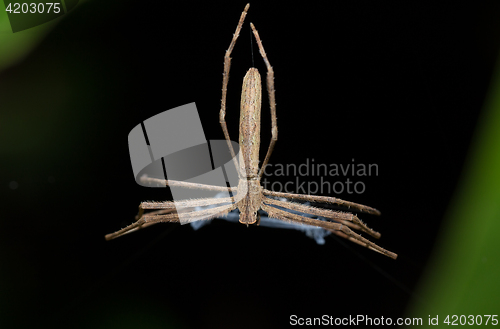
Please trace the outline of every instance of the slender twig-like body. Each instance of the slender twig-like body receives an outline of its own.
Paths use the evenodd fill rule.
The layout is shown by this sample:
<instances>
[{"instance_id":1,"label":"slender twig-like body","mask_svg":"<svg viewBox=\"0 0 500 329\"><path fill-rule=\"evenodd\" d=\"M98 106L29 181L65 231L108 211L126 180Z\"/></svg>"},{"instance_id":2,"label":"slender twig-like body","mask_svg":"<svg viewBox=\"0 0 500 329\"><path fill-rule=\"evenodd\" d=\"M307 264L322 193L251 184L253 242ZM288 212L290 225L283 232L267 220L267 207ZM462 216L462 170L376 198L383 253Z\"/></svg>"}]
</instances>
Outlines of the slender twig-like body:
<instances>
[{"instance_id":1,"label":"slender twig-like body","mask_svg":"<svg viewBox=\"0 0 500 329\"><path fill-rule=\"evenodd\" d=\"M257 69L251 67L246 74L243 80L240 111L240 125L239 138L240 152L242 159L240 159L240 185L247 184L247 193L238 204L240 211L240 222L246 224L254 224L257 220L257 212L261 206L262 189L260 185L259 170L260 131L261 119L262 88L260 75Z\"/></svg>"},{"instance_id":2,"label":"slender twig-like body","mask_svg":"<svg viewBox=\"0 0 500 329\"><path fill-rule=\"evenodd\" d=\"M239 136L240 158L237 162L225 121L227 90L231 60L230 56L240 32L249 7L248 3L241 16L229 47L225 54L221 106L219 120L239 175L239 183L237 188L228 188L199 184L143 177L141 181L180 187L218 191L227 191L237 194L236 204L233 197L177 201L153 202L144 202L140 204L136 222L121 230L105 236L109 240L153 224L163 222L179 222L179 213L186 221L206 220L222 216L237 208L240 212L239 222L247 225L259 223L258 211L263 210L271 217L287 222L320 227L342 237L392 258L396 259L397 255L381 247L351 230L356 229L377 238L381 235L368 227L355 214L324 209L289 201L276 200L274 197L340 205L359 212L380 215L379 211L370 207L332 197L295 194L270 191L262 188L260 180L274 148L278 136L274 82L274 72L265 52L262 42L254 25L250 23L254 35L261 55L266 65L267 71L266 81L270 106L272 126L272 136L266 156L260 168L259 163L262 87L261 76L256 68L250 68L244 77L241 96ZM290 212L295 211L315 216L319 216L327 220L316 219ZM194 211L194 207L212 206L213 208ZM159 209L144 215L144 209Z\"/></svg>"}]
</instances>

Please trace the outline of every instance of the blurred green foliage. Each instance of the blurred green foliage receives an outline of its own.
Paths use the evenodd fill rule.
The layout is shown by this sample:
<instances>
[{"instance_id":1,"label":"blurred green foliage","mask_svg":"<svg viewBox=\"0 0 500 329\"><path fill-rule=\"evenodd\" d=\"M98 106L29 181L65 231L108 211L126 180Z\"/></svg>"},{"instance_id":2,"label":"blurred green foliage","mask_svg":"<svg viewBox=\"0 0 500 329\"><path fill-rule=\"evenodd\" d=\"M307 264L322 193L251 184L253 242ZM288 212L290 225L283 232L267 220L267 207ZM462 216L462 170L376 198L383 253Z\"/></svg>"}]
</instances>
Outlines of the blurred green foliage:
<instances>
[{"instance_id":1,"label":"blurred green foliage","mask_svg":"<svg viewBox=\"0 0 500 329\"><path fill-rule=\"evenodd\" d=\"M21 32L13 33L5 7L4 1L0 1L0 46L0 71L2 71L6 68L21 61L32 50L38 45L46 34L54 27L58 20L55 20L47 23Z\"/></svg>"},{"instance_id":2,"label":"blurred green foliage","mask_svg":"<svg viewBox=\"0 0 500 329\"><path fill-rule=\"evenodd\" d=\"M420 301L415 301L409 315L415 317L422 317L424 325L428 324L428 318L439 315L439 325L444 326L443 320L448 316L500 314L500 141L500 61L498 61L476 130L464 169L462 177L443 223L435 249L418 291ZM453 121L453 113L450 113L450 120ZM425 210L425 203L421 207ZM429 230L435 229L429 226Z\"/></svg>"},{"instance_id":3,"label":"blurred green foliage","mask_svg":"<svg viewBox=\"0 0 500 329\"><path fill-rule=\"evenodd\" d=\"M13 33L5 7L4 1L0 1L0 72L6 68L23 60L43 39L58 23L65 15L60 18L51 21L41 25L36 26L32 28L15 33ZM73 8L76 1L72 1L71 4ZM79 0L80 4L85 1Z\"/></svg>"}]
</instances>

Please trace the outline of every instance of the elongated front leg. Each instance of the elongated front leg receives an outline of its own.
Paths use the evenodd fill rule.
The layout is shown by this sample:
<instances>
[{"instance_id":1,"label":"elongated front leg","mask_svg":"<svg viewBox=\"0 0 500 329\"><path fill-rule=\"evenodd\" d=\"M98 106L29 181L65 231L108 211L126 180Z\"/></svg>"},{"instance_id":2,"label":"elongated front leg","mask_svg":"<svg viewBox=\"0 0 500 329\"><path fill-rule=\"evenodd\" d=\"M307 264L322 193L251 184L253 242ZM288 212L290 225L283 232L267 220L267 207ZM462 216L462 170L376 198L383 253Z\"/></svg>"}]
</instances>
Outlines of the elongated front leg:
<instances>
[{"instance_id":1,"label":"elongated front leg","mask_svg":"<svg viewBox=\"0 0 500 329\"><path fill-rule=\"evenodd\" d=\"M233 147L228 133L227 126L225 119L226 109L227 89L229 77L230 68L231 64L231 54L240 32L250 4L247 4L244 9L242 13L232 40L229 47L226 52L224 59L224 66L223 79L222 94L220 115L219 120L222 128L235 165L236 171L237 169L240 177L241 175Z\"/></svg>"},{"instance_id":2,"label":"elongated front leg","mask_svg":"<svg viewBox=\"0 0 500 329\"><path fill-rule=\"evenodd\" d=\"M259 172L259 180L260 180L267 165L274 148L276 142L278 138L278 133L276 113L275 89L274 86L274 72L272 66L271 66L259 35L254 25L250 23L253 32L257 42L260 54L262 56L267 68L267 87L269 99L270 109L271 113L272 135L269 147L266 156Z\"/></svg>"},{"instance_id":3,"label":"elongated front leg","mask_svg":"<svg viewBox=\"0 0 500 329\"><path fill-rule=\"evenodd\" d=\"M360 211L360 212L367 213L375 215L381 215L380 211L374 208L360 204L355 203L347 201L333 197L319 196L299 194L286 193L280 192L276 192L264 189L263 190L263 194L269 196L301 200L312 202L324 203L331 204L335 204Z\"/></svg>"}]
</instances>

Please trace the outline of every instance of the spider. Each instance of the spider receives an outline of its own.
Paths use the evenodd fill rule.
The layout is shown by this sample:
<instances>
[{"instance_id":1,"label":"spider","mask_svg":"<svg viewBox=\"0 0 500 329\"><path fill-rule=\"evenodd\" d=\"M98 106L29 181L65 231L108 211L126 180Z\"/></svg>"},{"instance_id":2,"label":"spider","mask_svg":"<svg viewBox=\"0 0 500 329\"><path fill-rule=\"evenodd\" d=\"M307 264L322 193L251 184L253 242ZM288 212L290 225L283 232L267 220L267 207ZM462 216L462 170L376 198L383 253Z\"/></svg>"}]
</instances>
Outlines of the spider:
<instances>
[{"instance_id":1,"label":"spider","mask_svg":"<svg viewBox=\"0 0 500 329\"><path fill-rule=\"evenodd\" d=\"M262 92L261 78L257 68L250 68L243 79L240 113L239 158L237 162L225 121L227 88L231 61L231 55L249 8L247 3L242 13L230 45L225 54L221 106L219 120L239 175L238 187L223 187L170 180L165 180L143 176L140 182L149 183L158 183L167 186L199 189L220 192L230 192L232 196L223 198L207 198L178 201L152 202L142 202L139 207L139 212L134 223L116 232L104 236L109 240L151 225L162 222L180 222L179 216L188 221L206 220L226 215L231 211L240 209L239 222L246 225L259 224L260 220L258 211L263 210L271 217L285 222L319 227L394 259L398 258L396 254L384 249L351 229L355 229L379 239L380 234L371 229L353 213L319 208L282 199L292 199L319 203L334 204L368 214L380 215L379 211L370 207L332 197L276 192L262 188L260 183L263 173L273 151L278 136L274 82L274 72L255 26L250 24L261 55L267 68L267 88L270 106L272 125L272 136L265 158L259 170L260 124ZM329 220L321 220L298 214L297 212L321 217ZM212 207L198 210L194 207ZM156 210L145 214L143 210Z\"/></svg>"}]
</instances>

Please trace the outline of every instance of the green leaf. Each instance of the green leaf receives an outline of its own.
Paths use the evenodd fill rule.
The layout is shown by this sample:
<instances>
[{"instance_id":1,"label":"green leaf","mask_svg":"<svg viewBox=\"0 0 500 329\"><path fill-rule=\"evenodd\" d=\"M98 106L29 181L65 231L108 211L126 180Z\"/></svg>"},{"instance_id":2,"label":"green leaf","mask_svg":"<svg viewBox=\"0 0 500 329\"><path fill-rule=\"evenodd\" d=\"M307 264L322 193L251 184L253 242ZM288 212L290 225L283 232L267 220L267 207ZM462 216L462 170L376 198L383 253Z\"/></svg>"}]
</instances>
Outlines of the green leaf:
<instances>
[{"instance_id":1,"label":"green leaf","mask_svg":"<svg viewBox=\"0 0 500 329\"><path fill-rule=\"evenodd\" d=\"M500 308L500 136L500 58L496 70L473 140L461 181L451 203L439 235L437 245L417 293L421 298L420 302L415 301L411 311L411 316L423 317L423 324L428 324L428 317L439 315L439 324L444 326L443 322L447 315L474 315L499 314Z\"/></svg>"}]
</instances>

